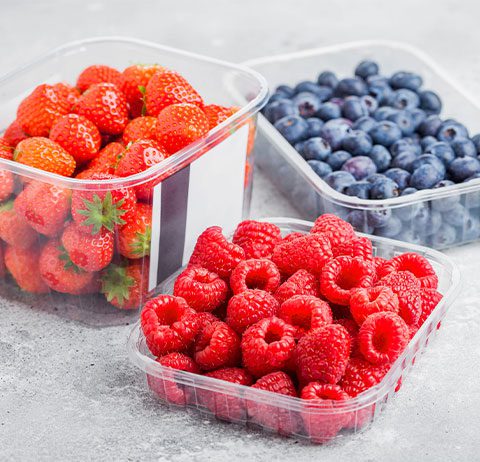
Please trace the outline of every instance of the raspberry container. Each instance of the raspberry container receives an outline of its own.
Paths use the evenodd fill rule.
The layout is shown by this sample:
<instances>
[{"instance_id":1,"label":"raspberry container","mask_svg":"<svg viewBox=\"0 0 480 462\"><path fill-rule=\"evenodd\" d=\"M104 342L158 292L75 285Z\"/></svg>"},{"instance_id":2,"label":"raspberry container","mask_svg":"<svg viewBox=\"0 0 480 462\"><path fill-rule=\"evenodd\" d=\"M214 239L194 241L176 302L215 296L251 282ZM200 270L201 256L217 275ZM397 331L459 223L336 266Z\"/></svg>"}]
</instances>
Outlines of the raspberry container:
<instances>
[{"instance_id":1,"label":"raspberry container","mask_svg":"<svg viewBox=\"0 0 480 462\"><path fill-rule=\"evenodd\" d=\"M266 102L268 91L265 80L256 72L241 66L143 41L118 37L109 37L84 40L67 44L28 64L0 78L0 135L15 118L18 104L39 84L63 82L75 84L76 78L85 67L94 64L106 64L122 70L135 63L158 64L179 72L194 86L208 104L234 105L239 108L235 114L209 132L206 137L191 144L162 162L141 173L129 177L102 181L82 180L60 176L0 158L0 171L5 170L14 175L15 191L9 199L13 199L32 181L66 190L68 194L78 192L105 192L134 187L149 182L154 185L150 201L153 207L150 246L150 258L137 259L137 283L150 292L166 277L182 265L189 256L197 236L204 228L216 222L229 229L249 213L252 184L253 157L251 153L256 124L256 114ZM107 303L104 296L98 293L76 296L49 291L45 294L30 294L20 289L9 275L0 281L0 295L7 299L16 301L94 325L122 323L136 314L139 303L128 306L129 310L120 310ZM39 234L31 252L33 256L45 242L46 237ZM36 257L30 266L36 272ZM0 276L3 269L3 255L0 266ZM118 264L118 256L114 256L114 262ZM123 265L133 262L119 262Z\"/></svg>"},{"instance_id":2,"label":"raspberry container","mask_svg":"<svg viewBox=\"0 0 480 462\"><path fill-rule=\"evenodd\" d=\"M439 279L439 290L443 295L442 299L380 383L354 398L344 402L334 402L327 407L311 404L298 398L288 397L191 373L165 368L155 361L148 349L139 322L134 327L129 338L127 347L130 360L144 372L150 389L164 404L172 408L194 409L206 415L242 425L257 428L314 443L321 443L332 438L342 440L370 426L384 410L404 382L410 370L418 358L432 342L448 309L458 294L460 278L459 271L449 258L437 251L401 242L369 235L372 240L375 255L389 258L400 253L414 251L426 257L434 267ZM273 218L268 220L280 227L283 235L293 232L309 233L312 223L306 221L283 218ZM176 272L158 288L161 293L172 293Z\"/></svg>"},{"instance_id":3,"label":"raspberry container","mask_svg":"<svg viewBox=\"0 0 480 462\"><path fill-rule=\"evenodd\" d=\"M439 189L420 191L411 195L384 200L369 200L352 197L337 192L317 176L301 156L265 118L261 115L255 148L257 165L298 210L303 218L314 219L322 213L333 213L356 224L358 231L379 235L383 235L382 229L371 227L371 216L381 213L392 215L401 221L401 231L396 235L387 237L440 249L475 241L480 238L480 179ZM405 44L379 41L363 41L252 60L244 63L264 75L272 89L281 84L294 85L304 79L315 79L321 71L330 70L343 77L352 76L356 64L363 59L372 59L378 61L382 73L388 75L401 69L419 73L424 78L424 88L436 91L443 100L442 119L455 118L467 126L471 135L480 132L480 105L457 84L429 57L417 49ZM448 233L443 218L457 204L461 204L466 212Z\"/></svg>"}]
</instances>

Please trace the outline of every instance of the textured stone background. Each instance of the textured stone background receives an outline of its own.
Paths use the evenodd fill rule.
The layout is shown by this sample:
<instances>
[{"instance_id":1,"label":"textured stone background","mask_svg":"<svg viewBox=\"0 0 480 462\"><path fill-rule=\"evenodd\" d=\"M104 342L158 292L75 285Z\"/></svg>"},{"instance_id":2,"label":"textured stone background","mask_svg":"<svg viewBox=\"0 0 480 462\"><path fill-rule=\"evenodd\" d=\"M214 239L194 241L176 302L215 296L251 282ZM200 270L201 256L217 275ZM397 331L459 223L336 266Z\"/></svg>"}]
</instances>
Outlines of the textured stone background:
<instances>
[{"instance_id":1,"label":"textured stone background","mask_svg":"<svg viewBox=\"0 0 480 462\"><path fill-rule=\"evenodd\" d=\"M478 277L480 247L479 243L447 252L459 265L463 275L463 292L451 310L436 341L407 379L402 390L373 428L342 443L324 447L313 447L225 424L210 422L198 416L158 406L146 390L143 378L126 357L125 344L129 326L94 329L56 314L0 299L0 461L59 460L156 460L160 461L289 460L450 460L479 460L479 414L480 323ZM142 38L234 61L271 54L366 38L381 38L407 41L422 48L438 61L473 94L479 92L480 54L479 3L475 1L340 1L200 1L190 0L133 2L0 0L0 75L65 41L100 35L124 35ZM253 210L255 216L292 216L297 214L261 175L256 174Z\"/></svg>"}]
</instances>

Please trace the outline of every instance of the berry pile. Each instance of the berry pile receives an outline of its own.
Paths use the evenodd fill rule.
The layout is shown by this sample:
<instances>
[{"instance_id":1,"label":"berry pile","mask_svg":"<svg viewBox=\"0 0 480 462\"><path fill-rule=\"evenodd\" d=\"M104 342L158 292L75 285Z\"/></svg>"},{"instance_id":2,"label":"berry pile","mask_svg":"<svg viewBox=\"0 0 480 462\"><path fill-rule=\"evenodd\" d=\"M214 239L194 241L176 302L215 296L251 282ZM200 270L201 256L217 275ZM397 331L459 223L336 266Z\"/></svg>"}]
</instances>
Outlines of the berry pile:
<instances>
[{"instance_id":1,"label":"berry pile","mask_svg":"<svg viewBox=\"0 0 480 462\"><path fill-rule=\"evenodd\" d=\"M198 389L196 398L220 418L234 421L246 419L284 434L306 431L314 442L326 442L343 429L359 425L359 416L348 412L329 415L308 412L311 406L334 407L333 401L348 400L379 383L442 298L437 290L438 278L429 261L415 253L405 253L388 260L374 256L370 239L356 236L352 225L332 215L319 216L309 234L292 233L283 237L275 224L248 220L239 225L230 243L218 227L207 228L200 236L188 265L175 281L172 295L163 294L147 302L141 312L141 326L148 348L161 365L259 389L303 399L304 410L297 422L290 412L248 397L248 388L245 392L245 399ZM173 372L167 371L162 378L148 375L149 386L164 400L185 405L191 399L190 390L175 382Z\"/></svg>"},{"instance_id":2,"label":"berry pile","mask_svg":"<svg viewBox=\"0 0 480 462\"><path fill-rule=\"evenodd\" d=\"M38 294L54 291L73 295L103 293L108 302L121 309L137 309L146 291L152 220L152 189L163 178L156 178L133 187L100 188L98 182L135 175L159 163L207 133L236 112L237 108L205 104L201 96L182 75L157 65L132 65L121 72L105 65L93 65L83 70L74 86L64 83L38 85L19 105L16 119L6 130L0 140L0 157L59 175L97 182L97 187L71 190L61 186L34 180L0 169L0 275L5 277L5 268L21 289Z\"/></svg>"}]
</instances>

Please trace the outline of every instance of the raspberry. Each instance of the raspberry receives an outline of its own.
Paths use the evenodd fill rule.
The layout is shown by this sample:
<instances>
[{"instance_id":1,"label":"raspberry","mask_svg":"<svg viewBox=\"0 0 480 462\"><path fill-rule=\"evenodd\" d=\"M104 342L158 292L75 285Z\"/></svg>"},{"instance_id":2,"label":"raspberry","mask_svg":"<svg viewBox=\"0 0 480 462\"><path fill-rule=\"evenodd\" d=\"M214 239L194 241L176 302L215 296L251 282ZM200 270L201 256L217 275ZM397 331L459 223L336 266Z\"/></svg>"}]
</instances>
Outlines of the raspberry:
<instances>
[{"instance_id":1,"label":"raspberry","mask_svg":"<svg viewBox=\"0 0 480 462\"><path fill-rule=\"evenodd\" d=\"M409 339L409 330L403 319L395 313L387 312L380 312L372 314L365 320L360 328L358 336L358 343L360 351L365 358L373 364L385 364L394 362L400 355L408 343Z\"/></svg>"},{"instance_id":2,"label":"raspberry","mask_svg":"<svg viewBox=\"0 0 480 462\"><path fill-rule=\"evenodd\" d=\"M251 259L240 262L238 265L233 271L230 278L230 286L235 295L250 289L259 289L267 292L274 293L279 287L281 279L280 274L274 263L272 261L265 259Z\"/></svg>"},{"instance_id":3,"label":"raspberry","mask_svg":"<svg viewBox=\"0 0 480 462\"><path fill-rule=\"evenodd\" d=\"M316 278L312 274L305 270L298 270L283 283L277 290L274 295L280 304L281 303L296 295L311 295L317 297L320 295L319 289L319 285Z\"/></svg>"},{"instance_id":4,"label":"raspberry","mask_svg":"<svg viewBox=\"0 0 480 462\"><path fill-rule=\"evenodd\" d=\"M395 294L397 294L399 301L399 313L406 323L410 325L415 325L418 321L421 315L422 307L420 293L420 282L411 272L407 271L392 272L377 282L377 286L385 286L390 287Z\"/></svg>"},{"instance_id":5,"label":"raspberry","mask_svg":"<svg viewBox=\"0 0 480 462\"><path fill-rule=\"evenodd\" d=\"M217 418L229 421L236 421L245 420L246 416L246 408L244 399L231 395L213 391L198 389L197 394L199 401L214 413ZM239 385L250 386L253 382L253 378L248 372L241 368L226 368L220 369L206 373L205 376ZM233 387L225 385L226 390L233 390Z\"/></svg>"},{"instance_id":6,"label":"raspberry","mask_svg":"<svg viewBox=\"0 0 480 462\"><path fill-rule=\"evenodd\" d=\"M154 356L161 356L176 351L184 351L192 344L198 331L197 313L187 305L186 301L182 298L169 295L160 295L146 303L141 314L141 324L143 332L145 336L147 345Z\"/></svg>"},{"instance_id":7,"label":"raspberry","mask_svg":"<svg viewBox=\"0 0 480 462\"><path fill-rule=\"evenodd\" d=\"M213 314L209 312L199 312L197 315L198 328L198 332L201 332L207 325L212 323L217 322L220 320L218 317Z\"/></svg>"},{"instance_id":8,"label":"raspberry","mask_svg":"<svg viewBox=\"0 0 480 462\"><path fill-rule=\"evenodd\" d=\"M424 257L416 253L410 252L396 256L382 265L379 276L383 277L393 272L408 271L410 272L420 281L421 287L436 289L438 286L438 278L430 262Z\"/></svg>"},{"instance_id":9,"label":"raspberry","mask_svg":"<svg viewBox=\"0 0 480 462\"><path fill-rule=\"evenodd\" d=\"M288 242L283 242L276 246L273 252L272 259L282 274L289 276L301 269L306 270L316 276L320 274L323 267L333 256L330 244L328 239L325 235L319 234L308 234Z\"/></svg>"},{"instance_id":10,"label":"raspberry","mask_svg":"<svg viewBox=\"0 0 480 462\"><path fill-rule=\"evenodd\" d=\"M246 220L239 224L234 234L232 241L235 244L239 245L244 250L246 258L270 258L274 248L281 240L281 233L279 228L275 225L271 223L254 221L255 220Z\"/></svg>"},{"instance_id":11,"label":"raspberry","mask_svg":"<svg viewBox=\"0 0 480 462\"><path fill-rule=\"evenodd\" d=\"M226 321L228 325L234 329L237 333L242 334L247 328L264 318L275 316L279 309L279 304L275 298L269 293L259 290L248 290L232 297L229 301L227 308L227 314Z\"/></svg>"},{"instance_id":12,"label":"raspberry","mask_svg":"<svg viewBox=\"0 0 480 462\"><path fill-rule=\"evenodd\" d=\"M332 248L333 256L336 257L340 256L359 257L367 261L373 261L373 256L372 243L368 238L364 237L356 237L348 241L342 243Z\"/></svg>"},{"instance_id":13,"label":"raspberry","mask_svg":"<svg viewBox=\"0 0 480 462\"><path fill-rule=\"evenodd\" d=\"M373 258L373 265L375 269L376 275L376 279L378 280L382 278L381 273L383 265L388 262L388 260L384 258L376 256L376 257Z\"/></svg>"},{"instance_id":14,"label":"raspberry","mask_svg":"<svg viewBox=\"0 0 480 462\"><path fill-rule=\"evenodd\" d=\"M287 235L282 239L282 243L291 242L296 239L301 237L305 236L305 234L300 232L292 232Z\"/></svg>"},{"instance_id":15,"label":"raspberry","mask_svg":"<svg viewBox=\"0 0 480 462\"><path fill-rule=\"evenodd\" d=\"M301 390L300 398L307 401L303 407L302 416L305 428L314 443L325 443L333 438L351 419L351 412L342 411L335 408L334 401L346 401L351 397L337 385L323 384L316 382L311 382ZM331 412L318 412L319 409L326 411L331 409Z\"/></svg>"},{"instance_id":16,"label":"raspberry","mask_svg":"<svg viewBox=\"0 0 480 462\"><path fill-rule=\"evenodd\" d=\"M187 267L177 278L174 285L174 295L184 298L189 306L199 312L206 311L212 311L218 307L227 300L228 292L228 284L216 274L204 268L196 267Z\"/></svg>"},{"instance_id":17,"label":"raspberry","mask_svg":"<svg viewBox=\"0 0 480 462\"><path fill-rule=\"evenodd\" d=\"M342 243L355 238L355 234L353 226L335 215L329 214L323 214L317 218L311 230L311 233L321 233L328 237L332 247L335 247Z\"/></svg>"},{"instance_id":18,"label":"raspberry","mask_svg":"<svg viewBox=\"0 0 480 462\"><path fill-rule=\"evenodd\" d=\"M343 390L351 396L354 397L366 390L379 383L383 378L389 369L391 365L374 365L363 359L359 358L351 358L347 365L345 372L339 384Z\"/></svg>"},{"instance_id":19,"label":"raspberry","mask_svg":"<svg viewBox=\"0 0 480 462\"><path fill-rule=\"evenodd\" d=\"M430 315L443 297L437 290L428 288L424 288L420 290L420 295L422 303L422 312L418 322L418 326L422 325Z\"/></svg>"},{"instance_id":20,"label":"raspberry","mask_svg":"<svg viewBox=\"0 0 480 462\"><path fill-rule=\"evenodd\" d=\"M195 348L194 359L201 369L206 370L213 370L221 367L234 366L239 362L240 356L240 340L235 332L225 322L219 321L205 326L198 336L195 342Z\"/></svg>"},{"instance_id":21,"label":"raspberry","mask_svg":"<svg viewBox=\"0 0 480 462\"><path fill-rule=\"evenodd\" d=\"M325 265L320 278L320 286L321 294L330 301L336 304L347 306L349 302L353 289L371 287L374 282L374 270L372 265L358 257L354 258L344 256L333 259Z\"/></svg>"},{"instance_id":22,"label":"raspberry","mask_svg":"<svg viewBox=\"0 0 480 462\"><path fill-rule=\"evenodd\" d=\"M162 378L147 374L147 382L150 389L162 399L177 405L184 405L188 402L187 389L176 381L174 371L162 371ZM175 352L158 358L155 360L164 367L192 373L199 374L200 370L193 360L184 354Z\"/></svg>"},{"instance_id":23,"label":"raspberry","mask_svg":"<svg viewBox=\"0 0 480 462\"><path fill-rule=\"evenodd\" d=\"M344 373L350 354L351 341L350 336L346 329L342 326L337 324L331 324L326 326L313 330L308 333L299 340L295 353L295 361L297 368L297 374L301 383L307 383L313 381L317 381L334 384L338 382Z\"/></svg>"},{"instance_id":24,"label":"raspberry","mask_svg":"<svg viewBox=\"0 0 480 462\"><path fill-rule=\"evenodd\" d=\"M223 279L228 278L233 270L241 261L245 259L245 253L243 249L235 244L228 242L222 233L222 229L216 225L205 230L199 237L197 241L188 265L203 267L217 274Z\"/></svg>"},{"instance_id":25,"label":"raspberry","mask_svg":"<svg viewBox=\"0 0 480 462\"><path fill-rule=\"evenodd\" d=\"M389 312L398 313L399 309L399 301L397 295L388 287L376 286L378 287L362 288L356 289L352 291L350 299L350 308L351 314L359 326L361 325L370 314L381 312Z\"/></svg>"},{"instance_id":26,"label":"raspberry","mask_svg":"<svg viewBox=\"0 0 480 462\"><path fill-rule=\"evenodd\" d=\"M309 331L332 323L333 319L330 307L325 301L310 295L298 295L288 299L282 304L277 316L287 323L295 327L295 338L299 339Z\"/></svg>"},{"instance_id":27,"label":"raspberry","mask_svg":"<svg viewBox=\"0 0 480 462\"><path fill-rule=\"evenodd\" d=\"M247 329L243 335L241 345L243 366L253 375L257 377L263 376L272 372L285 369L292 357L295 346L295 328L277 317L270 317L259 321Z\"/></svg>"}]
</instances>

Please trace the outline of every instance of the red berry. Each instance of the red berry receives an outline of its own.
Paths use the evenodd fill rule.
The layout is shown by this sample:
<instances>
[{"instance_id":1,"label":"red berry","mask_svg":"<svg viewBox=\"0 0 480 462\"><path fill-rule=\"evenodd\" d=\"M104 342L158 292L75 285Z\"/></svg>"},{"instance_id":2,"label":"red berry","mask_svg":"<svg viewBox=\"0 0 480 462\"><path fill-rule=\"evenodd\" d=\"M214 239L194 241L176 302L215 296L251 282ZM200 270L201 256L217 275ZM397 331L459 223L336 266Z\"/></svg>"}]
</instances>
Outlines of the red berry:
<instances>
[{"instance_id":1,"label":"red berry","mask_svg":"<svg viewBox=\"0 0 480 462\"><path fill-rule=\"evenodd\" d=\"M249 327L262 319L277 315L279 304L275 298L270 294L264 291L258 290L247 290L232 297L229 301L227 308L227 316L226 321L228 325L234 329L237 333L241 334Z\"/></svg>"},{"instance_id":2,"label":"red berry","mask_svg":"<svg viewBox=\"0 0 480 462\"><path fill-rule=\"evenodd\" d=\"M351 396L354 397L377 384L381 381L390 368L390 364L382 365L374 365L364 359L358 358L351 358L347 365L345 372L339 384L343 390Z\"/></svg>"},{"instance_id":3,"label":"red berry","mask_svg":"<svg viewBox=\"0 0 480 462\"><path fill-rule=\"evenodd\" d=\"M421 299L422 303L422 312L418 322L418 326L421 326L427 319L436 307L440 301L443 297L441 293L434 289L426 288L422 288L420 292Z\"/></svg>"},{"instance_id":4,"label":"red berry","mask_svg":"<svg viewBox=\"0 0 480 462\"><path fill-rule=\"evenodd\" d=\"M88 164L87 169L82 172L77 178L89 171L89 176L95 173L100 173L113 175L116 167L125 149L123 145L117 142L111 142L104 147L92 161Z\"/></svg>"},{"instance_id":5,"label":"red berry","mask_svg":"<svg viewBox=\"0 0 480 462\"><path fill-rule=\"evenodd\" d=\"M296 328L295 338L299 339L309 331L332 323L333 319L330 307L325 301L310 295L297 295L290 298L281 305L278 313L278 317Z\"/></svg>"},{"instance_id":6,"label":"red berry","mask_svg":"<svg viewBox=\"0 0 480 462\"><path fill-rule=\"evenodd\" d=\"M83 92L93 85L101 83L108 83L115 84L119 90L122 90L125 82L125 79L122 73L111 67L104 65L92 65L83 70L80 74L77 80L76 87L82 92Z\"/></svg>"},{"instance_id":7,"label":"red berry","mask_svg":"<svg viewBox=\"0 0 480 462\"><path fill-rule=\"evenodd\" d=\"M307 383L313 381L317 381L334 384L340 380L344 373L350 355L351 341L350 336L346 329L342 326L337 324L330 324L314 330L310 331L299 340L295 353L295 360L297 368L297 374L301 383Z\"/></svg>"},{"instance_id":8,"label":"red berry","mask_svg":"<svg viewBox=\"0 0 480 462\"><path fill-rule=\"evenodd\" d=\"M198 323L196 317L196 312L188 306L184 299L169 295L161 295L145 303L141 316L141 326L146 339L147 346L156 357L176 351L185 351L193 342L198 331Z\"/></svg>"},{"instance_id":9,"label":"red berry","mask_svg":"<svg viewBox=\"0 0 480 462\"><path fill-rule=\"evenodd\" d=\"M275 265L272 261L265 259L251 259L240 262L238 265L233 271L230 277L230 285L234 295L250 289L259 289L273 294L278 288L280 284L281 277L279 272Z\"/></svg>"},{"instance_id":10,"label":"red berry","mask_svg":"<svg viewBox=\"0 0 480 462\"><path fill-rule=\"evenodd\" d=\"M339 244L331 249L334 257L342 256L359 257L367 261L373 261L373 255L372 244L369 238L363 237L357 237Z\"/></svg>"},{"instance_id":11,"label":"red berry","mask_svg":"<svg viewBox=\"0 0 480 462\"><path fill-rule=\"evenodd\" d=\"M343 256L333 259L327 263L323 269L320 279L320 286L321 294L330 301L336 304L347 306L349 303L351 294L355 288L365 288L373 285L375 276L373 266L368 262L358 257L355 258Z\"/></svg>"},{"instance_id":12,"label":"red berry","mask_svg":"<svg viewBox=\"0 0 480 462\"><path fill-rule=\"evenodd\" d=\"M358 347L358 334L359 328L357 324L353 319L349 318L339 318L333 322L342 326L346 329L350 336L351 342L351 357L355 356L359 356L360 354Z\"/></svg>"},{"instance_id":13,"label":"red berry","mask_svg":"<svg viewBox=\"0 0 480 462\"><path fill-rule=\"evenodd\" d=\"M301 232L293 232L288 234L282 239L282 241L283 243L290 242L301 237L305 236L305 234Z\"/></svg>"},{"instance_id":14,"label":"red berry","mask_svg":"<svg viewBox=\"0 0 480 462\"><path fill-rule=\"evenodd\" d=\"M208 311L212 311L221 305L226 302L228 294L228 284L216 274L204 268L196 267L187 267L177 278L174 285L174 295L184 298L189 306L199 312Z\"/></svg>"},{"instance_id":15,"label":"red berry","mask_svg":"<svg viewBox=\"0 0 480 462\"><path fill-rule=\"evenodd\" d=\"M202 311L204 312L197 312L197 319L199 327L198 331L200 332L209 324L220 321L218 317L211 313L206 311Z\"/></svg>"},{"instance_id":16,"label":"red berry","mask_svg":"<svg viewBox=\"0 0 480 462\"><path fill-rule=\"evenodd\" d=\"M130 121L125 128L122 138L123 142L127 145L132 142L139 141L137 140L155 139L155 132L157 124L157 118L150 116L146 116L144 117L138 117Z\"/></svg>"},{"instance_id":17,"label":"red berry","mask_svg":"<svg viewBox=\"0 0 480 462\"><path fill-rule=\"evenodd\" d=\"M355 238L355 234L353 226L347 222L336 216L331 214L325 214L318 217L311 230L311 233L321 233L329 238L332 247L336 247L340 244Z\"/></svg>"},{"instance_id":18,"label":"red berry","mask_svg":"<svg viewBox=\"0 0 480 462\"><path fill-rule=\"evenodd\" d=\"M270 258L273 252L274 247L281 241L281 231L277 226L271 223L251 220L246 220L239 224L233 236L232 242L242 247L245 252L246 258Z\"/></svg>"},{"instance_id":19,"label":"red berry","mask_svg":"<svg viewBox=\"0 0 480 462\"><path fill-rule=\"evenodd\" d=\"M11 147L15 148L17 144L27 138L28 136L23 130L18 120L13 121L6 129L3 135L5 142Z\"/></svg>"},{"instance_id":20,"label":"red berry","mask_svg":"<svg viewBox=\"0 0 480 462\"><path fill-rule=\"evenodd\" d=\"M375 287L354 289L351 294L350 301L350 310L353 317L359 326L361 325L368 316L374 313L383 312L389 312L398 313L399 309L399 301L397 295L388 287L379 286Z\"/></svg>"},{"instance_id":21,"label":"red berry","mask_svg":"<svg viewBox=\"0 0 480 462\"><path fill-rule=\"evenodd\" d=\"M218 321L218 322L207 324L199 334L195 342L195 351L194 356L195 360L202 370L213 370L223 367L236 366L240 358L240 340L236 333L224 322Z\"/></svg>"},{"instance_id":22,"label":"red berry","mask_svg":"<svg viewBox=\"0 0 480 462\"><path fill-rule=\"evenodd\" d=\"M375 269L376 273L376 278L377 280L381 279L381 273L383 265L388 261L387 259L380 257L377 256L373 258L373 265Z\"/></svg>"},{"instance_id":23,"label":"red berry","mask_svg":"<svg viewBox=\"0 0 480 462\"><path fill-rule=\"evenodd\" d=\"M13 205L13 200L11 200L0 204L0 238L6 243L12 246L27 249L37 242L37 234L28 224L25 219L14 210Z\"/></svg>"},{"instance_id":24,"label":"red berry","mask_svg":"<svg viewBox=\"0 0 480 462\"><path fill-rule=\"evenodd\" d=\"M277 290L274 295L277 300L281 303L296 295L310 295L317 297L320 295L318 279L306 270L298 270L283 283Z\"/></svg>"},{"instance_id":25,"label":"red berry","mask_svg":"<svg viewBox=\"0 0 480 462\"><path fill-rule=\"evenodd\" d=\"M239 109L232 107L225 107L217 105L206 105L203 109L207 117L209 124L209 129L211 130L221 123L225 121L235 113Z\"/></svg>"}]
</instances>

